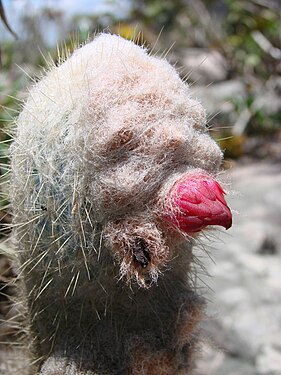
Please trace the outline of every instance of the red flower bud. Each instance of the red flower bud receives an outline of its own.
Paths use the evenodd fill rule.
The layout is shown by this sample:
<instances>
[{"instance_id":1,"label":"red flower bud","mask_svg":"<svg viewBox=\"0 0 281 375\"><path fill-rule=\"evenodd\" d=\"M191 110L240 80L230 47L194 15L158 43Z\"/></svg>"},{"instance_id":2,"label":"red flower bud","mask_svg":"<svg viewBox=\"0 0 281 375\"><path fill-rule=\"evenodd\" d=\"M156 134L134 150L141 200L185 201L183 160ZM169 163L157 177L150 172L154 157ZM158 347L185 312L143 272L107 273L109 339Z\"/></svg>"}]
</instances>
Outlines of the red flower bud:
<instances>
[{"instance_id":1,"label":"red flower bud","mask_svg":"<svg viewBox=\"0 0 281 375\"><path fill-rule=\"evenodd\" d=\"M232 214L224 198L225 193L219 183L210 177L199 173L200 174L189 174L174 183L166 198L165 205L166 219L184 232L189 233L197 232L209 225L217 225L222 226L226 229L230 228L232 224Z\"/></svg>"}]
</instances>

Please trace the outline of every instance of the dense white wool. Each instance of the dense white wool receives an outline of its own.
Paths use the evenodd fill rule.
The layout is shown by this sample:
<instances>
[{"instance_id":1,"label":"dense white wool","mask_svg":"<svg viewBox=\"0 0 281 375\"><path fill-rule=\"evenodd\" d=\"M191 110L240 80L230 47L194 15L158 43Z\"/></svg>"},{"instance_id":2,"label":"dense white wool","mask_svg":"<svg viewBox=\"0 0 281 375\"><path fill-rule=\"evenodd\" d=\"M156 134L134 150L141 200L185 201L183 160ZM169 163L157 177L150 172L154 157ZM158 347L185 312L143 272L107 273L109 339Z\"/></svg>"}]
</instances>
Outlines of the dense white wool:
<instances>
[{"instance_id":1,"label":"dense white wool","mask_svg":"<svg viewBox=\"0 0 281 375\"><path fill-rule=\"evenodd\" d=\"M161 209L161 196L172 179L191 169L202 169L214 175L220 167L222 155L220 149L207 133L205 112L200 103L189 96L188 86L181 80L176 71L167 61L149 55L146 50L115 35L101 34L90 43L75 51L72 56L58 67L54 67L37 83L30 90L30 94L17 121L17 135L11 149L13 175L11 197L16 225L22 223L16 236L26 238L26 243L22 241L24 260L31 260L34 268L41 264L45 267L51 254L56 258L73 256L82 251L85 264L89 261L84 247L92 257L93 250L100 255L102 246L109 248L122 266L121 274L132 267L132 247L143 234L142 225L149 227ZM147 271L153 280L157 280L158 272L169 256L158 258L155 254L155 262L151 261ZM166 253L162 230L153 236L152 253ZM118 243L116 234L121 227L114 220L123 220L123 226L132 228L133 239L126 230ZM138 269L127 274L130 279L132 274L139 275ZM125 253L131 254L128 258L122 259ZM134 229L130 222L139 223ZM37 258L41 259L41 253L43 262L36 263ZM29 231L31 238L24 235Z\"/></svg>"},{"instance_id":2,"label":"dense white wool","mask_svg":"<svg viewBox=\"0 0 281 375\"><path fill-rule=\"evenodd\" d=\"M188 86L182 82L174 68L164 60L149 56L145 50L126 40L114 35L102 34L93 41L79 49L62 65L54 68L38 83L31 89L29 98L17 122L20 154L25 153L27 158L33 158L33 167L52 181L52 176L61 166L61 179L69 188L87 196L95 207L97 220L101 221L107 216L115 215L118 210L124 212L124 205L135 202L140 208L147 203L147 199L155 193L171 173L171 168L199 167L211 171L216 170L220 164L221 153L217 145L205 132L206 119L204 110L199 102L189 97Z\"/></svg>"},{"instance_id":3,"label":"dense white wool","mask_svg":"<svg viewBox=\"0 0 281 375\"><path fill-rule=\"evenodd\" d=\"M12 162L11 199L13 207L15 230L27 293L28 305L36 357L47 358L53 351L56 355L45 364L53 363L59 375L64 374L63 365L59 358L64 356L72 358L74 372L79 363L99 373L117 374L130 367L134 350L143 344L144 351L159 350L164 353L170 373L176 374L175 368L191 368L190 357L196 341L193 332L201 316L201 302L191 289L186 275L190 270L192 240L181 244L164 224L161 218L165 193L177 177L191 170L202 170L211 175L218 173L222 157L220 149L207 133L205 112L200 103L189 96L188 86L182 82L175 69L164 60L149 55L146 50L117 36L101 34L90 43L77 50L61 65L52 69L30 89L30 94L16 123L17 133L11 150ZM132 284L132 290L118 281L120 275L129 281L137 281L139 288ZM41 374L49 374L48 370L43 365ZM150 375L150 363L144 373ZM145 288L151 286L150 293L146 294ZM160 370L155 364L155 375ZM134 375L140 370L128 371Z\"/></svg>"}]
</instances>

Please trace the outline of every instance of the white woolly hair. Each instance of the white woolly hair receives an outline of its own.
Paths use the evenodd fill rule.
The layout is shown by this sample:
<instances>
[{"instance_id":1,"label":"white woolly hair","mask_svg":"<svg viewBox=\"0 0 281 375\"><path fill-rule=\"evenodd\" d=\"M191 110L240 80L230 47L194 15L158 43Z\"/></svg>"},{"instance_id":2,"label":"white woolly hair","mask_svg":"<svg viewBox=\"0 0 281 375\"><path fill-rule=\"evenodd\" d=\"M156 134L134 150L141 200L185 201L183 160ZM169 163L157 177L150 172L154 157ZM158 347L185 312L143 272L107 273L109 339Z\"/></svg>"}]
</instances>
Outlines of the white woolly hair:
<instances>
[{"instance_id":1,"label":"white woolly hair","mask_svg":"<svg viewBox=\"0 0 281 375\"><path fill-rule=\"evenodd\" d=\"M90 43L75 51L70 58L58 67L53 67L41 81L31 88L29 97L17 121L17 137L12 149L13 188L12 198L16 222L30 222L43 209L41 216L46 217L62 226L64 234L59 231L56 235L75 240L77 234L81 235L81 224L75 224L75 216L80 221L87 211L86 221L90 223L89 237L84 233L84 243L93 238L93 228L104 229L109 221L131 216L142 216L141 221L151 221L150 212L160 210L155 205L155 200L170 179L193 168L201 168L213 174L220 167L222 155L219 148L206 132L206 118L204 109L198 101L190 98L187 84L182 81L174 68L162 59L150 56L145 49L115 35L101 34ZM67 252L67 245L58 240L60 253ZM70 246L74 246L73 241L68 241ZM85 212L85 202L89 204ZM54 224L51 229L54 236ZM155 280L155 268L152 273Z\"/></svg>"},{"instance_id":2,"label":"white woolly hair","mask_svg":"<svg viewBox=\"0 0 281 375\"><path fill-rule=\"evenodd\" d=\"M191 170L204 170L207 174L216 175L220 167L222 156L220 149L207 133L205 111L199 102L189 96L188 85L182 81L176 71L167 61L149 55L146 50L116 35L101 34L91 42L78 49L61 65L52 67L43 78L30 89L30 94L16 122L17 133L11 149L12 163L11 197L15 226L14 233L17 240L28 297L28 303L33 337L37 335L38 352L47 357L52 350L58 354L71 352L72 358L84 356L92 368L110 368L106 358L112 358L111 366L128 364L132 350L124 347L136 336L136 347L147 337L151 347L174 351L177 344L180 352L187 345L186 354L174 356L175 366L189 367L189 353L194 346L193 332L200 316L201 303L189 287L186 275L190 270L192 239L180 245L161 221L164 195L175 179ZM129 295L131 288L124 290L118 281L119 276L138 283L133 285L135 300ZM170 336L175 331L174 321L182 322L185 329L171 341ZM159 286L150 289L152 294L145 294L147 288L157 282ZM63 374L62 365L58 361L56 374ZM79 330L73 336L73 328L79 320ZM111 319L107 309L114 312ZM147 336L142 336L146 326ZM155 375L159 371L155 364Z\"/></svg>"}]
</instances>

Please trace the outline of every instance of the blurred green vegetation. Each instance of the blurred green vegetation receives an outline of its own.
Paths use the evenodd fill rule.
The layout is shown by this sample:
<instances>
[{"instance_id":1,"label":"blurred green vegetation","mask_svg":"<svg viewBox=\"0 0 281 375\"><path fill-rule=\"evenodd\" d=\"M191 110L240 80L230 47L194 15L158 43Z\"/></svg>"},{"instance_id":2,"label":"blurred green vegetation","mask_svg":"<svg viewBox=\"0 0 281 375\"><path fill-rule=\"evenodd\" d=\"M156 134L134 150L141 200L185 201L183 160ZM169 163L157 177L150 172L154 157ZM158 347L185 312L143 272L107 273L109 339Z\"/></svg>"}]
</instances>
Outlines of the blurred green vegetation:
<instances>
[{"instance_id":1,"label":"blurred green vegetation","mask_svg":"<svg viewBox=\"0 0 281 375\"><path fill-rule=\"evenodd\" d=\"M9 81L8 77L5 73L7 68L8 70L12 63L12 57L10 51L10 47L8 44L4 45L5 49L5 58L3 62L3 70L0 74L0 184L0 221L6 223L10 223L10 216L7 209L8 205L7 195L8 185L9 159L8 152L10 144L12 140L12 122L16 115L17 115L18 109L17 97L19 92L23 87L23 80L19 77L12 81Z\"/></svg>"},{"instance_id":2,"label":"blurred green vegetation","mask_svg":"<svg viewBox=\"0 0 281 375\"><path fill-rule=\"evenodd\" d=\"M280 46L280 14L276 8L270 8L270 2L237 0L226 0L229 10L223 22L223 26L225 30L226 36L223 42L227 46L228 52L233 58L233 66L238 73L243 74L257 74L264 78L268 78L275 71L276 65L276 61L280 56L280 50L274 54L274 45Z\"/></svg>"},{"instance_id":3,"label":"blurred green vegetation","mask_svg":"<svg viewBox=\"0 0 281 375\"><path fill-rule=\"evenodd\" d=\"M218 51L226 60L228 68L227 80L239 78L245 85L246 97L230 97L234 114L238 117L245 112L249 117L240 134L234 134L231 119L220 125L218 117L214 119L215 126L223 129L216 136L227 156L237 158L247 153L247 142L249 138L258 136L268 140L269 135L280 134L280 113L267 113L262 106L257 106L257 87L266 88L271 81L275 82L281 71L280 28L281 30L280 6L278 1L252 0L173 0L130 0L128 13L121 18L110 12L102 14L76 14L67 24L64 12L43 6L37 17L28 12L21 15L19 25L10 25L19 34L19 39L10 41L0 40L2 64L0 74L0 170L3 187L0 191L0 207L5 207L8 203L5 197L5 178L9 163L8 148L11 141L10 133L13 119L19 110L19 100L25 100L25 88L30 81L30 77L36 77L41 69L51 57L55 63L59 62L56 46L51 46L46 37L46 29L51 28L56 30L56 41L59 46L73 50L73 46L85 41L97 31L109 30L129 39L137 39L138 43L152 46L156 43L159 50L169 50L174 41L173 55L180 56L181 52L190 48L201 48ZM1 220L9 222L10 218L6 211L2 209ZM25 76L18 66L22 67L26 74ZM276 90L281 94L279 85Z\"/></svg>"}]
</instances>

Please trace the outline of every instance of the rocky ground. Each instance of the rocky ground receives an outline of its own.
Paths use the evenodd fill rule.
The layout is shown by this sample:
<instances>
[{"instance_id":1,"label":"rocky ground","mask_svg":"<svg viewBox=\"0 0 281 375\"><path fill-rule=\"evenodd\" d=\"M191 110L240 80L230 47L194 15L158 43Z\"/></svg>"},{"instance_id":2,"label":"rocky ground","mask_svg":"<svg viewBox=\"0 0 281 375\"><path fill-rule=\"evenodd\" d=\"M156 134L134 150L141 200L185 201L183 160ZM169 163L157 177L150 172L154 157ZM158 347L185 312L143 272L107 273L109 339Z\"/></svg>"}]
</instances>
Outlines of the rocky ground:
<instances>
[{"instance_id":1,"label":"rocky ground","mask_svg":"<svg viewBox=\"0 0 281 375\"><path fill-rule=\"evenodd\" d=\"M229 231L210 236L205 247L210 253L210 259L206 256L203 250L198 249L197 254L204 257L203 262L210 275L209 277L202 275L202 285L208 300L208 314L210 318L203 325L205 341L198 367L198 375L281 375L281 245L281 163L265 163L252 163L245 165L236 165L225 173L225 178L231 187L227 199L234 212L234 219L233 226ZM14 367L19 361L19 352L15 351L0 350L0 375L11 375L20 373ZM9 331L9 327L2 323L2 339ZM24 366L24 359L19 362ZM8 347L2 344L2 349ZM6 278L13 275L6 274ZM204 284L208 284L208 290ZM21 375L25 374L22 369Z\"/></svg>"},{"instance_id":2,"label":"rocky ground","mask_svg":"<svg viewBox=\"0 0 281 375\"><path fill-rule=\"evenodd\" d=\"M257 163L236 167L228 172L234 193L228 199L230 206L235 210L233 227L226 233L221 233L216 244L212 243L211 254L214 262L210 259L203 262L212 277L204 278L210 289L207 294L209 300L208 313L211 319L204 324L206 340L198 370L200 375L281 375L281 230L281 164Z\"/></svg>"}]
</instances>

